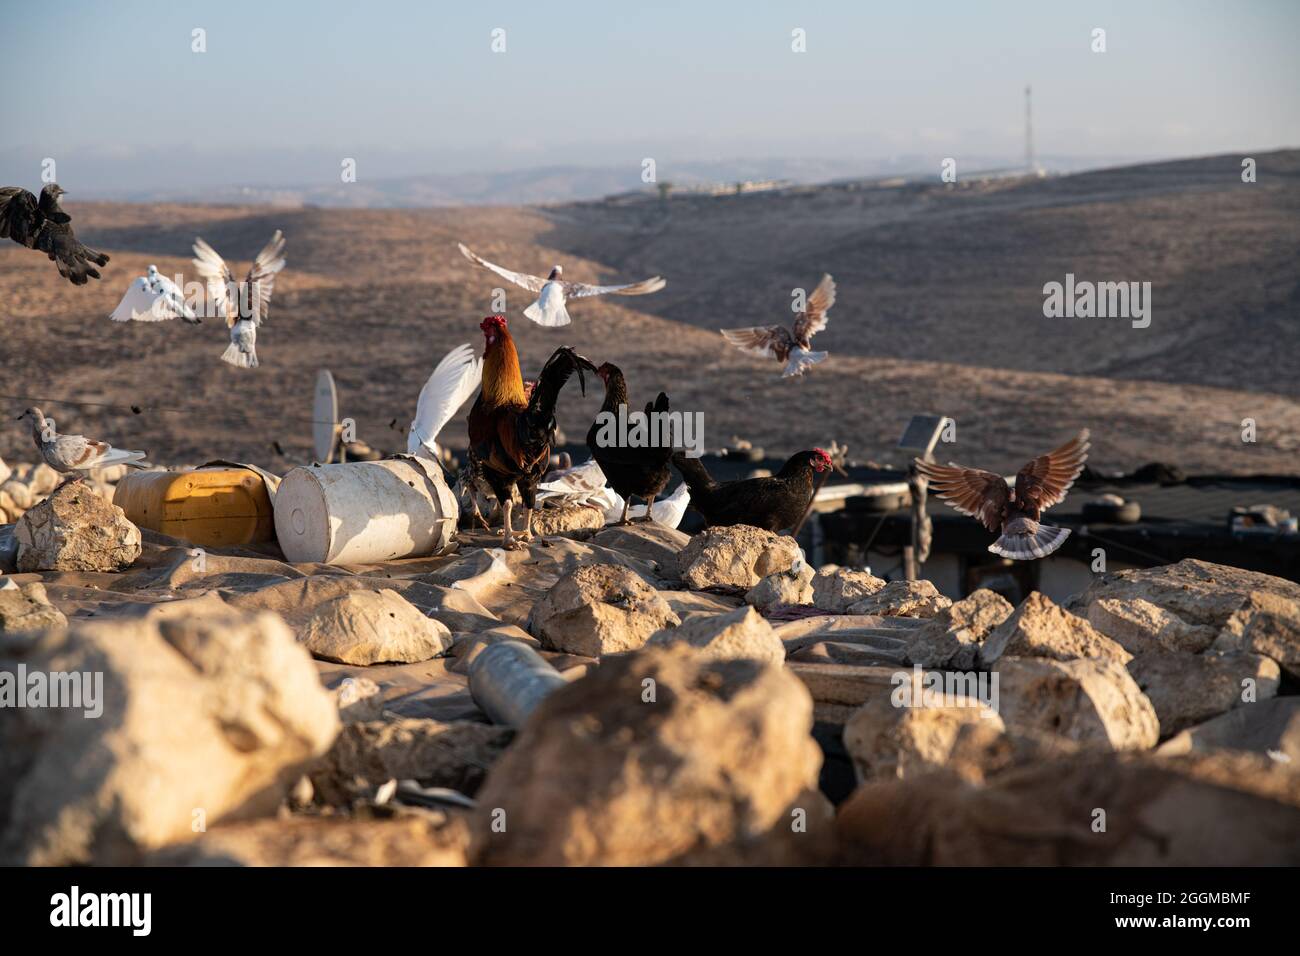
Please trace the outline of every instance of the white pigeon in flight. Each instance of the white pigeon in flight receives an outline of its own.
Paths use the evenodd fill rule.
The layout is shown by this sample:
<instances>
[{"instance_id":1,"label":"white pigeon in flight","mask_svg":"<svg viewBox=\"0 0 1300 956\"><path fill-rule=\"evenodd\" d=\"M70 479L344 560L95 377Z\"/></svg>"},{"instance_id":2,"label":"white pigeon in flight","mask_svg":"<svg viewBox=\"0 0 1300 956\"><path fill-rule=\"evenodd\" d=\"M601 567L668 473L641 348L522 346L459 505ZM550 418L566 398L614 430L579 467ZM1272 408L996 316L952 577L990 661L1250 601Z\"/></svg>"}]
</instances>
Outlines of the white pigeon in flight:
<instances>
[{"instance_id":1,"label":"white pigeon in flight","mask_svg":"<svg viewBox=\"0 0 1300 956\"><path fill-rule=\"evenodd\" d=\"M655 292L665 287L667 281L658 276L632 284L601 286L564 281L562 267L556 264L546 278L511 271L481 258L462 243L458 243L459 250L466 258L529 291L539 294L537 300L524 310L524 315L538 324L549 327L557 327L569 324L571 320L566 309L566 299L589 297L608 294L629 295L642 295Z\"/></svg>"},{"instance_id":2,"label":"white pigeon in flight","mask_svg":"<svg viewBox=\"0 0 1300 956\"><path fill-rule=\"evenodd\" d=\"M134 321L143 322L165 321L180 318L191 324L197 324L202 321L185 302L182 290L171 280L159 272L156 265L148 266L147 275L135 279L110 317L113 321L120 322Z\"/></svg>"},{"instance_id":3,"label":"white pigeon in flight","mask_svg":"<svg viewBox=\"0 0 1300 956\"><path fill-rule=\"evenodd\" d=\"M462 344L448 352L435 368L420 393L415 416L408 434L408 453L438 460L441 454L435 440L443 428L459 409L479 388L482 376L483 361L470 344Z\"/></svg>"},{"instance_id":4,"label":"white pigeon in flight","mask_svg":"<svg viewBox=\"0 0 1300 956\"><path fill-rule=\"evenodd\" d=\"M253 262L243 283L236 283L232 272L218 253L201 238L197 238L193 246L195 256L193 260L196 270L206 283L208 296L217 314L225 318L230 332L231 343L222 355L221 360L240 368L255 368L259 365L256 353L256 330L266 319L277 273L286 265L283 253L286 242L278 229Z\"/></svg>"}]
</instances>

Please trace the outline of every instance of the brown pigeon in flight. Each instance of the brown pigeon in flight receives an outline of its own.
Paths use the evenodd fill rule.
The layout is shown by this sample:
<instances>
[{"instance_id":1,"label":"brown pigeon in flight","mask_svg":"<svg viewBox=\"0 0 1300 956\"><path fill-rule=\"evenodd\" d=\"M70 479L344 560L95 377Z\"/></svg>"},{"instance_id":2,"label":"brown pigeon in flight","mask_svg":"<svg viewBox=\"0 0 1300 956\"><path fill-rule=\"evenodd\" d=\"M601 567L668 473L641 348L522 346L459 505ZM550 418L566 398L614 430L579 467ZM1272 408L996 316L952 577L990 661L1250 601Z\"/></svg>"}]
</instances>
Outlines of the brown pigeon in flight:
<instances>
[{"instance_id":1,"label":"brown pigeon in flight","mask_svg":"<svg viewBox=\"0 0 1300 956\"><path fill-rule=\"evenodd\" d=\"M785 365L782 377L800 376L811 366L825 360L828 354L824 351L816 352L811 350L811 337L826 327L829 309L835 304L836 287L831 275L825 274L807 300L804 311L799 314L791 331L782 325L762 326L720 330L728 343L748 353L773 359Z\"/></svg>"}]
</instances>

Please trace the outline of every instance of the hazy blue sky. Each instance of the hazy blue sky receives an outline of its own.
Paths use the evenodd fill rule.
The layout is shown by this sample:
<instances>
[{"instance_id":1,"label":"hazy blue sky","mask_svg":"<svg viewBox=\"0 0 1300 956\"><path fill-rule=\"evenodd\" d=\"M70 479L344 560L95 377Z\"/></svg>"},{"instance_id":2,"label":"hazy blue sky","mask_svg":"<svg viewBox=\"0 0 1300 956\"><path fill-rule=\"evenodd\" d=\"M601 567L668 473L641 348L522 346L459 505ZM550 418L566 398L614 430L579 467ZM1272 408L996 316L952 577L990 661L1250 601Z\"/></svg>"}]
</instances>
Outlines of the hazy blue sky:
<instances>
[{"instance_id":1,"label":"hazy blue sky","mask_svg":"<svg viewBox=\"0 0 1300 956\"><path fill-rule=\"evenodd\" d=\"M42 156L60 159L60 178L94 181L155 176L182 184L188 176L234 183L337 180L340 157L356 157L362 176L509 169L552 164L627 165L636 172L644 155L664 163L764 156L845 160L912 156L1020 156L1022 149L1022 88L1033 82L1039 153L1046 155L1156 157L1300 145L1300 2L1281 0L1084 3L1032 2L574 2L490 3L99 0L3 1L0 175L35 183ZM207 30L207 53L191 53L191 29ZM1091 53L1091 30L1106 29L1107 53ZM806 29L807 53L791 52L791 30ZM491 52L491 30L505 28L507 52Z\"/></svg>"}]
</instances>

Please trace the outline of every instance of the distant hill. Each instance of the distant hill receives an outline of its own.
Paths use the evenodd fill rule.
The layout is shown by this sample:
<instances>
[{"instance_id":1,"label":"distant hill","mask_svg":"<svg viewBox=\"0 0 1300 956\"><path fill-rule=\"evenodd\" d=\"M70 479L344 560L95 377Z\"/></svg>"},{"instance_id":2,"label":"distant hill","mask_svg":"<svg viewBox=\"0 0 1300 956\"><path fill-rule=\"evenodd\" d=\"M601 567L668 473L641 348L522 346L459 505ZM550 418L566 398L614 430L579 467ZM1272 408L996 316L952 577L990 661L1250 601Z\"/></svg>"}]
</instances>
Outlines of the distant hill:
<instances>
[{"instance_id":1,"label":"distant hill","mask_svg":"<svg viewBox=\"0 0 1300 956\"><path fill-rule=\"evenodd\" d=\"M542 272L558 261L574 279L608 281L664 274L669 286L655 296L575 302L572 325L560 331L537 328L520 315L530 296L508 288L508 313L527 373L562 343L624 368L634 400L667 390L676 409L703 411L710 449L740 434L778 455L839 440L860 460L902 463L894 445L910 414L941 411L958 419L958 442L947 455L983 467L1012 469L1086 425L1094 431L1093 465L1118 470L1161 459L1198 472L1295 472L1300 461L1300 351L1295 349L1300 250L1300 152L1258 155L1259 182L1242 185L1236 156L1106 170L1060 178L961 180L955 185L844 183L746 195L532 207L484 206L393 210L91 203L69 204L81 236L114 256L102 281L78 289L61 280L44 256L0 243L0 392L14 415L36 398L64 430L83 431L172 464L230 457L282 470L310 455L310 397L317 368L330 367L339 383L342 411L358 422L359 437L381 448L400 449L421 386L440 355L460 342L482 345L478 324L501 280L466 263L454 250L457 240L512 268ZM226 331L210 320L199 326L110 323L107 316L133 277L154 262L168 275L189 272L190 243L202 234L240 271L276 227L286 231L288 262L258 344L264 367L247 374L218 362ZM780 380L777 366L725 348L718 327L789 321L790 289L815 283L823 270L835 274L840 298L818 343L832 357L803 380ZM1045 319L1041 287L1069 272L1083 279L1152 282L1155 314L1147 330L1117 319ZM583 399L575 381L563 394L559 420L571 437L583 434L601 401L597 381ZM21 429L0 428L0 457L30 460L33 450ZM1260 440L1242 444L1240 422L1256 418ZM453 447L464 443L463 415L444 436ZM53 398L118 407L77 406Z\"/></svg>"}]
</instances>

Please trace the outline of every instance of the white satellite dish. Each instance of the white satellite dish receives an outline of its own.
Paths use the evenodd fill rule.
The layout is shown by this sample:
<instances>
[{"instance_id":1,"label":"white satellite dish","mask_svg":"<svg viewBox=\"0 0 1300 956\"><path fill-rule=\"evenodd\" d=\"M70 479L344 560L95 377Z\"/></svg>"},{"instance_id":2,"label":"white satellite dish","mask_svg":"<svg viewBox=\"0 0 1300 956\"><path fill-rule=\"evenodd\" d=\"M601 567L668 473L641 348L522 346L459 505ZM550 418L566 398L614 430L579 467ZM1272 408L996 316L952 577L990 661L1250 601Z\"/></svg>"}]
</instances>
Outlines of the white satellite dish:
<instances>
[{"instance_id":1,"label":"white satellite dish","mask_svg":"<svg viewBox=\"0 0 1300 956\"><path fill-rule=\"evenodd\" d=\"M323 369L318 372L315 386L312 417L313 425L313 447L315 459L322 463L330 463L333 459L339 427L337 393L334 380L329 370Z\"/></svg>"}]
</instances>

